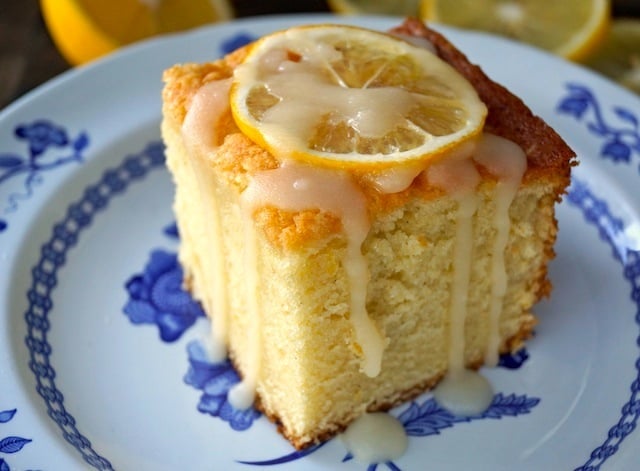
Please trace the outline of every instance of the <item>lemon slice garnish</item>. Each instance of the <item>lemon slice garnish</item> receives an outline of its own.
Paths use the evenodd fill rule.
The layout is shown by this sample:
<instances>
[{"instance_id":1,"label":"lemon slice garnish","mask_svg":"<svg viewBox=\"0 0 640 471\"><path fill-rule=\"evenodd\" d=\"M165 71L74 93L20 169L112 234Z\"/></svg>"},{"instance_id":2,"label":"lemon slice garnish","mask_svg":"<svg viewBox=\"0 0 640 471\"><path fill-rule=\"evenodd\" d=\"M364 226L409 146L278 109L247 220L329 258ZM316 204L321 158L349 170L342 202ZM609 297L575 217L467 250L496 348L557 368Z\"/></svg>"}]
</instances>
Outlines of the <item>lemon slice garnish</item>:
<instances>
[{"instance_id":1,"label":"lemon slice garnish","mask_svg":"<svg viewBox=\"0 0 640 471\"><path fill-rule=\"evenodd\" d=\"M39 0L45 23L58 49L68 62L74 65L82 64L113 51L124 45L159 34L185 30L209 23L226 20L232 17L232 11L227 0L190 0L186 2L179 0Z\"/></svg>"},{"instance_id":2,"label":"lemon slice garnish","mask_svg":"<svg viewBox=\"0 0 640 471\"><path fill-rule=\"evenodd\" d=\"M606 35L610 17L610 7L609 0L421 0L421 16L424 20L438 22L458 27L483 31L505 36L536 46L572 60L578 60L587 56L597 47Z\"/></svg>"},{"instance_id":3,"label":"lemon slice garnish","mask_svg":"<svg viewBox=\"0 0 640 471\"><path fill-rule=\"evenodd\" d=\"M394 36L361 28L333 25L320 25L294 28L266 36L252 45L242 64L237 67L233 78L230 95L231 110L236 123L245 135L277 157L296 159L328 167L349 168L362 165L381 168L433 159L475 136L481 131L487 111L471 84L454 69L429 50Z\"/></svg>"}]
</instances>

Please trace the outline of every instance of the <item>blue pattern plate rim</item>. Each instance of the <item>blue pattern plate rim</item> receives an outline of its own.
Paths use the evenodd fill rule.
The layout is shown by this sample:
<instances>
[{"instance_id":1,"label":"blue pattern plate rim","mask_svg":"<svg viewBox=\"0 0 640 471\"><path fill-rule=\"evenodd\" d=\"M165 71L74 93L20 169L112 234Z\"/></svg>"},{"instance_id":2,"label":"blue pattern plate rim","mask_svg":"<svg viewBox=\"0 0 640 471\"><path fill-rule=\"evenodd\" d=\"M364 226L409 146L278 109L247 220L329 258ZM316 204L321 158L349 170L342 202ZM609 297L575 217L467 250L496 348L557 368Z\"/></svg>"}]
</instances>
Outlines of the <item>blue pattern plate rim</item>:
<instances>
[{"instance_id":1,"label":"blue pattern plate rim","mask_svg":"<svg viewBox=\"0 0 640 471\"><path fill-rule=\"evenodd\" d=\"M291 15L245 19L141 43L90 65L63 74L0 112L0 471L15 469L245 469L255 467L286 467L296 469L394 469L484 469L632 469L640 457L636 427L640 409L640 198L637 191L640 174L640 100L629 92L577 66L528 47L483 34L441 28L474 62L525 100L530 107L555 127L579 155L581 163L558 213L560 228L556 259L550 268L555 294L536 308L541 321L527 351L487 373L500 391L485 417L452 418L436 408L428 394L394 411L411 435L409 453L395 462L363 464L351 459L338 440L297 454L262 416L240 416L225 403L227 386L237 379L229 366L208 364L201 348L208 327L200 312L174 308L176 302L184 304L184 293L177 292L176 233L171 224L171 183L164 167L159 135L161 70L177 62L210 60L244 41L290 25L313 22L345 22L384 30L398 23L398 18Z\"/></svg>"}]
</instances>

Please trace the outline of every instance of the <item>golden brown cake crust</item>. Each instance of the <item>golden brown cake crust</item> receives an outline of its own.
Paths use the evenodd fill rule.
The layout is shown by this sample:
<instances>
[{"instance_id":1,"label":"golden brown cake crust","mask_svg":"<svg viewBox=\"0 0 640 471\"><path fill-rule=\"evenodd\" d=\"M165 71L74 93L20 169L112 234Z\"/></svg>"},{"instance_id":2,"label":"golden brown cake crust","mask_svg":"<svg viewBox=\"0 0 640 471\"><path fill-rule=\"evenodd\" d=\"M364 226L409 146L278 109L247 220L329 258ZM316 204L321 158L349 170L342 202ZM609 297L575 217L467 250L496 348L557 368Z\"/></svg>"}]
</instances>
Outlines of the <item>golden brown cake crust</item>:
<instances>
[{"instance_id":1,"label":"golden brown cake crust","mask_svg":"<svg viewBox=\"0 0 640 471\"><path fill-rule=\"evenodd\" d=\"M171 117L181 124L184 119L192 98L202 85L217 80L221 80L232 76L234 68L242 62L247 52L246 48L241 48L219 60L202 64L198 63L178 64L164 71L163 80L166 85L163 90L162 95L165 115Z\"/></svg>"},{"instance_id":2,"label":"golden brown cake crust","mask_svg":"<svg viewBox=\"0 0 640 471\"><path fill-rule=\"evenodd\" d=\"M312 442L302 441L299 437L289 435L276 414L265 409L258 395L255 405L270 421L276 425L278 432L286 438L296 449L300 450L315 444L319 444L332 438L346 430L349 424L336 424L332 429L323 431L318 434ZM391 402L377 405L366 412L376 412L387 411L395 406L416 398L426 391L433 389L437 383L441 380L443 375L430 378L410 389L401 393L398 400Z\"/></svg>"}]
</instances>

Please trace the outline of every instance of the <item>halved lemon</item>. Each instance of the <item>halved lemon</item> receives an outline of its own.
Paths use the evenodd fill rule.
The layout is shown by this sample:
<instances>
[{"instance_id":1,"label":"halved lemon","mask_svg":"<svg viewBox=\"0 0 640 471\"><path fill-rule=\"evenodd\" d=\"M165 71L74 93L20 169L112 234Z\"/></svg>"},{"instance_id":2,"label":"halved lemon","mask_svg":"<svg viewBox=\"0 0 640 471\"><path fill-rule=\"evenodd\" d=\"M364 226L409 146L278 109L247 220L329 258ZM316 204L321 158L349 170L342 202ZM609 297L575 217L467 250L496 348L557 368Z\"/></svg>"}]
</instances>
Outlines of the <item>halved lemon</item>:
<instances>
[{"instance_id":1,"label":"halved lemon","mask_svg":"<svg viewBox=\"0 0 640 471\"><path fill-rule=\"evenodd\" d=\"M321 25L294 28L269 35L254 43L243 62L235 71L230 92L231 111L238 127L256 143L280 158L291 158L330 167L351 168L357 165L382 168L436 158L477 135L482 129L487 111L472 85L454 69L429 50L387 34L349 26Z\"/></svg>"},{"instance_id":2,"label":"halved lemon","mask_svg":"<svg viewBox=\"0 0 640 471\"><path fill-rule=\"evenodd\" d=\"M408 15L415 16L418 11L418 6L421 0L328 0L328 4L331 10L337 13L346 14L370 14L399 15L404 16Z\"/></svg>"},{"instance_id":3,"label":"halved lemon","mask_svg":"<svg viewBox=\"0 0 640 471\"><path fill-rule=\"evenodd\" d=\"M600 48L583 63L589 67L615 80L624 86L640 94L640 20L632 19L622 19L613 21L610 33Z\"/></svg>"},{"instance_id":4,"label":"halved lemon","mask_svg":"<svg viewBox=\"0 0 640 471\"><path fill-rule=\"evenodd\" d=\"M141 39L164 33L180 31L208 23L229 19L233 14L226 0L190 0L186 2L176 0L40 0L41 10L47 27L57 48L69 63L76 65L84 63L108 53L124 45L129 44Z\"/></svg>"},{"instance_id":5,"label":"halved lemon","mask_svg":"<svg viewBox=\"0 0 640 471\"><path fill-rule=\"evenodd\" d=\"M593 51L606 35L610 17L610 0L422 0L421 9L421 16L423 20L438 22L458 27L483 31L505 36L536 46L572 60L579 60Z\"/></svg>"}]
</instances>

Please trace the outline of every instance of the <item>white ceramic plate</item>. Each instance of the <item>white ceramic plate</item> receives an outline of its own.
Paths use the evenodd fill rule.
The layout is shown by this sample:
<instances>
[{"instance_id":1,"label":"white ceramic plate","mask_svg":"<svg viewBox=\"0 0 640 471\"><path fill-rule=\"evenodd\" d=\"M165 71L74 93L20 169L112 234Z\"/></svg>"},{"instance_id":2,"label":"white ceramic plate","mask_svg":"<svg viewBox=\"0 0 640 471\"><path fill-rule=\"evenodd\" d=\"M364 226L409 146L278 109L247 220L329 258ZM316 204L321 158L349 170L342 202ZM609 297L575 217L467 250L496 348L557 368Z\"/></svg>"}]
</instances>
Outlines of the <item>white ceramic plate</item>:
<instances>
[{"instance_id":1,"label":"white ceramic plate","mask_svg":"<svg viewBox=\"0 0 640 471\"><path fill-rule=\"evenodd\" d=\"M224 395L237 376L227 365L209 365L201 358L198 341L207 330L196 304L178 290L180 273L175 261L176 238L171 228L172 185L163 164L159 138L161 71L176 62L211 60L242 41L291 25L310 22L345 21L382 29L398 24L395 19L292 16L239 21L140 44L92 65L66 73L5 109L0 116L0 470L72 470L76 469L189 470L276 468L288 469L579 470L633 470L640 461L640 437L634 430L640 413L640 171L640 99L582 69L538 51L488 36L447 30L449 37L489 74L513 90L564 136L581 157L572 188L559 209L560 234L551 274L555 287L554 296L536 307L541 321L520 368L498 368L487 372L498 392L491 409L483 416L457 420L436 407L428 394L395 411L411 435L409 453L392 463L369 465L351 461L339 439L305 453L295 453L264 417L232 411Z\"/></svg>"}]
</instances>

